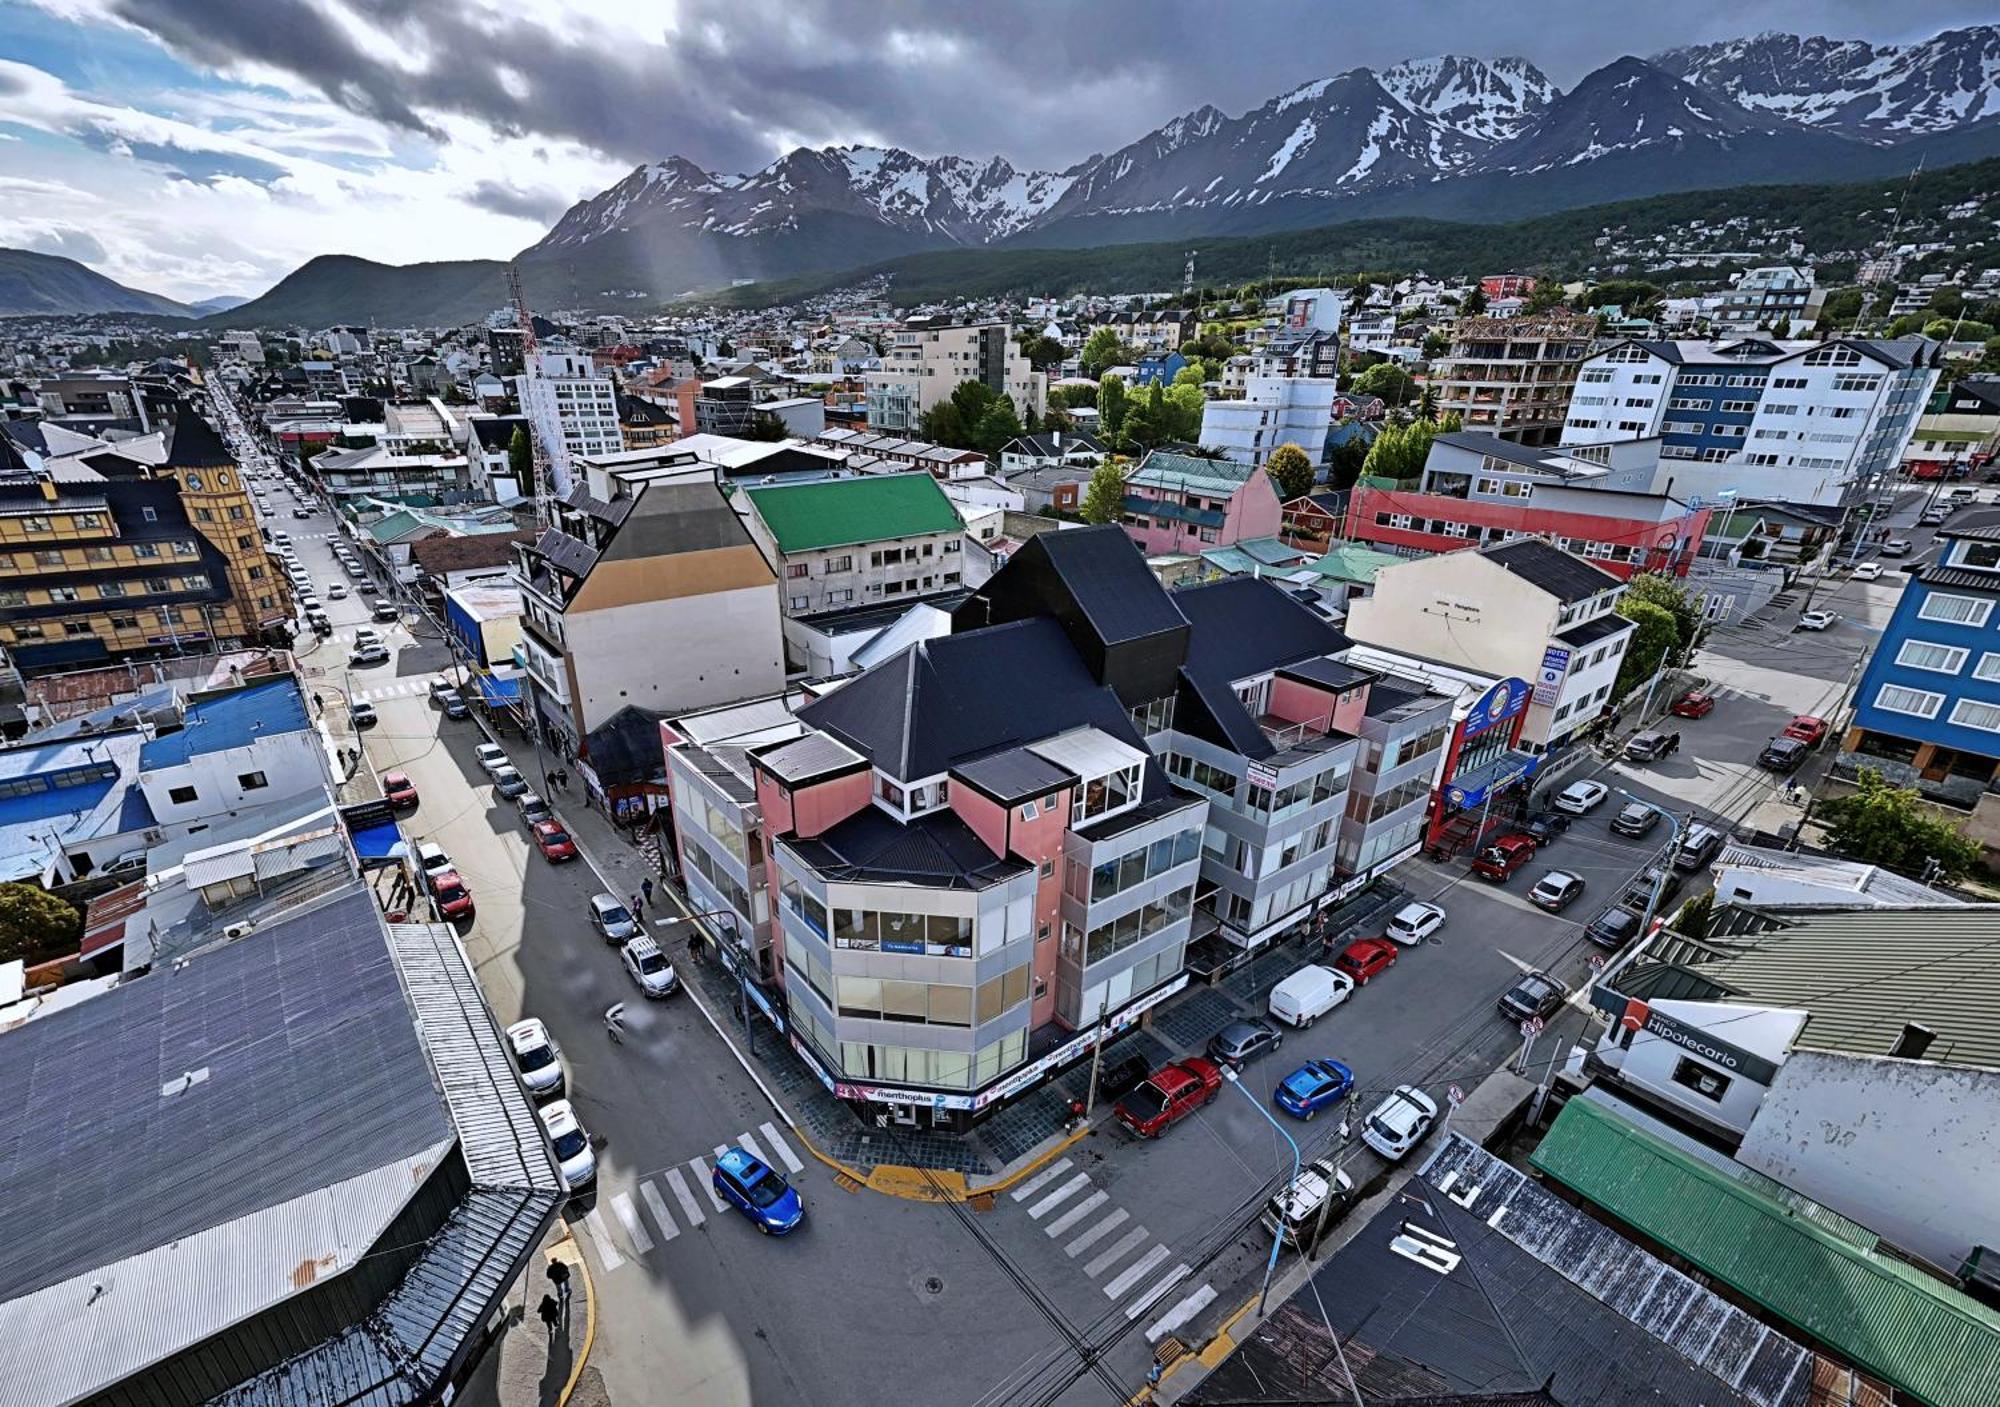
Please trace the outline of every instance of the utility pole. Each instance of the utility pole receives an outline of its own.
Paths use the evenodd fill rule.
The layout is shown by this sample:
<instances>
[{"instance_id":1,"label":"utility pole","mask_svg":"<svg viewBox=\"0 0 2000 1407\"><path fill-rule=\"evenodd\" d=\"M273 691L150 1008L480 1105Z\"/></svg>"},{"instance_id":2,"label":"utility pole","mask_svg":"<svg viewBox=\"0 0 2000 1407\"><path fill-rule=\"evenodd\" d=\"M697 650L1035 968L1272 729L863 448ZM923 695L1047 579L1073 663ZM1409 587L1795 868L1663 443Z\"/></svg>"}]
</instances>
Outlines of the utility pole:
<instances>
[{"instance_id":1,"label":"utility pole","mask_svg":"<svg viewBox=\"0 0 2000 1407\"><path fill-rule=\"evenodd\" d=\"M1083 1120L1087 1123L1094 1109L1105 1039L1105 1022L1108 1011L1108 996L1101 1000L1100 1011L1097 1021L1097 1039L1093 1049L1092 1061Z\"/></svg>"},{"instance_id":2,"label":"utility pole","mask_svg":"<svg viewBox=\"0 0 2000 1407\"><path fill-rule=\"evenodd\" d=\"M533 326L533 316L526 299L518 264L510 261L507 271L508 286L521 332L523 356L522 389L523 411L527 411L528 389L539 377L536 359L538 348ZM550 526L550 462L544 438L530 413L528 428L533 466L537 530Z\"/></svg>"}]
</instances>

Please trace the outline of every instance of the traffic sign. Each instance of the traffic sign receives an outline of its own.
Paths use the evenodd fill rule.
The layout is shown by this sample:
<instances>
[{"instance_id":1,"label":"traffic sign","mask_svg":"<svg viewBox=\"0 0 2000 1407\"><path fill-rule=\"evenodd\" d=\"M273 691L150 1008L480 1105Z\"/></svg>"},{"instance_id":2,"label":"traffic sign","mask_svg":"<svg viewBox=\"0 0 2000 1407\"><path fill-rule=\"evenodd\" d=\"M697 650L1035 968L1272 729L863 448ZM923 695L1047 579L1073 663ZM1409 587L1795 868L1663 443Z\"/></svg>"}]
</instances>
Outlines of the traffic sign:
<instances>
[{"instance_id":1,"label":"traffic sign","mask_svg":"<svg viewBox=\"0 0 2000 1407\"><path fill-rule=\"evenodd\" d=\"M1462 1088L1454 1084L1448 1088L1448 1099L1451 1106L1455 1108L1463 1104L1465 1096Z\"/></svg>"},{"instance_id":2,"label":"traffic sign","mask_svg":"<svg viewBox=\"0 0 2000 1407\"><path fill-rule=\"evenodd\" d=\"M1538 1016L1534 1016L1521 1021L1520 1028L1523 1037L1531 1039L1540 1034L1545 1028L1544 1019Z\"/></svg>"}]
</instances>

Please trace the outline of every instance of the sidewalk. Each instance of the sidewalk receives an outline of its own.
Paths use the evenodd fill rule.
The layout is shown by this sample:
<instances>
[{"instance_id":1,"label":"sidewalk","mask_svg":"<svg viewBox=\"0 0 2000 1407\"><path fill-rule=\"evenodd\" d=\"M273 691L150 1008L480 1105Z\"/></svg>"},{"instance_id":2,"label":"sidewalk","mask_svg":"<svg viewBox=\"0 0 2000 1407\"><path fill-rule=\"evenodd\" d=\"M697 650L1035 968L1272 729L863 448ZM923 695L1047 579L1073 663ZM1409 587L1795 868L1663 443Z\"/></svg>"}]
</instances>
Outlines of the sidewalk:
<instances>
[{"instance_id":1,"label":"sidewalk","mask_svg":"<svg viewBox=\"0 0 2000 1407\"><path fill-rule=\"evenodd\" d=\"M594 1335L592 1289L576 1243L565 1224L558 1222L528 1272L509 1291L504 1301L503 1326L455 1400L471 1407L609 1407L610 1400L599 1372L587 1362ZM557 1259L571 1266L570 1312L552 1337L536 1313L542 1297L555 1292L544 1268Z\"/></svg>"}]
</instances>

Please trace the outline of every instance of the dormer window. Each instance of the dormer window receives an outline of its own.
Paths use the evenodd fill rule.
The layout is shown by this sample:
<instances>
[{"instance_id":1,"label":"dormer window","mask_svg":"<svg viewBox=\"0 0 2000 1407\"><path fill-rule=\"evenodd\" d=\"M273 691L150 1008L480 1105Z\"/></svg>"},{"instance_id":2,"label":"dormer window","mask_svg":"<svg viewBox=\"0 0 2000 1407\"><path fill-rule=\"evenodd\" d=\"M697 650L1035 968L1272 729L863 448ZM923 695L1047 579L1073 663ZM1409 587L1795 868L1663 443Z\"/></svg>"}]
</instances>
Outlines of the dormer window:
<instances>
[{"instance_id":1,"label":"dormer window","mask_svg":"<svg viewBox=\"0 0 2000 1407\"><path fill-rule=\"evenodd\" d=\"M1952 565L1979 570L2000 571L2000 543L1977 541L1961 541L1957 546L1950 560Z\"/></svg>"}]
</instances>

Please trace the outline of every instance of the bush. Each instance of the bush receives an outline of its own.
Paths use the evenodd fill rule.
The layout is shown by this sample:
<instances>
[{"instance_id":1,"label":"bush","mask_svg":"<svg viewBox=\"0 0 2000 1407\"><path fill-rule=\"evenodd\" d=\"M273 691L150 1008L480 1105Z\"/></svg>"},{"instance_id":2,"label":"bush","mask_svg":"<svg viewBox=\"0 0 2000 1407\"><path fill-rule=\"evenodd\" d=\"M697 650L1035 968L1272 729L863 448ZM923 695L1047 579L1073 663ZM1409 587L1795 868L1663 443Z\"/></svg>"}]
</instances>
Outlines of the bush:
<instances>
[{"instance_id":1,"label":"bush","mask_svg":"<svg viewBox=\"0 0 2000 1407\"><path fill-rule=\"evenodd\" d=\"M0 962L22 960L33 963L73 952L81 932L82 916L73 906L33 885L21 883L0 883Z\"/></svg>"}]
</instances>

